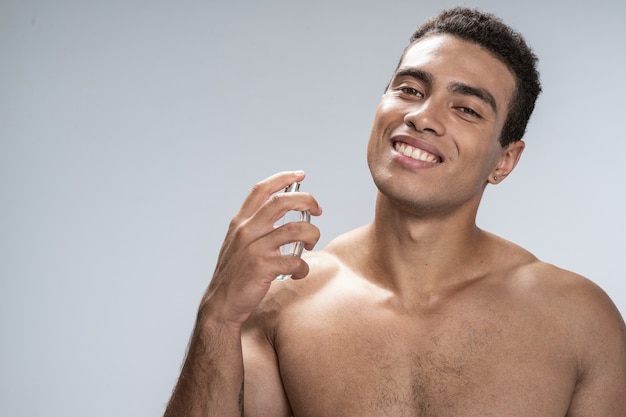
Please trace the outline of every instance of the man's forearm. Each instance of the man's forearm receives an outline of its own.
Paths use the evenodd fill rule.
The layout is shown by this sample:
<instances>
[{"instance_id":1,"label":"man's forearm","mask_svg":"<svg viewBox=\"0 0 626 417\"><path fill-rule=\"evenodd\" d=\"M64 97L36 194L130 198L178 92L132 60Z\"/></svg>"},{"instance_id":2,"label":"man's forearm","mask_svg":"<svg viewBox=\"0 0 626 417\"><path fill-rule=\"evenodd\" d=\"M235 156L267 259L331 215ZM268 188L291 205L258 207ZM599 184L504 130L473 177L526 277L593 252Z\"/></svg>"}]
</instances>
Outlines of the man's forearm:
<instances>
[{"instance_id":1,"label":"man's forearm","mask_svg":"<svg viewBox=\"0 0 626 417\"><path fill-rule=\"evenodd\" d=\"M178 381L166 410L164 417L201 417L213 416L218 417L243 416L243 364L240 332L236 329L226 326L206 326L196 326Z\"/></svg>"}]
</instances>

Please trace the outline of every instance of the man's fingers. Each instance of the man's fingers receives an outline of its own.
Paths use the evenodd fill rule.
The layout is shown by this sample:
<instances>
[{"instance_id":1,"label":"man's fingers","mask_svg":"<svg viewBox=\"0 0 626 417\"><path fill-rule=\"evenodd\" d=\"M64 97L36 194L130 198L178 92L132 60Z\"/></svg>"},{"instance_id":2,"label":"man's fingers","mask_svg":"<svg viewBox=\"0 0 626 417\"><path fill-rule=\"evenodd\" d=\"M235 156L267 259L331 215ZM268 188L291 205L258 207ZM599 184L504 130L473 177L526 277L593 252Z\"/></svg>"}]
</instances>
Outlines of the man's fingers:
<instances>
[{"instance_id":1,"label":"man's fingers","mask_svg":"<svg viewBox=\"0 0 626 417\"><path fill-rule=\"evenodd\" d=\"M314 225L304 222L291 222L277 228L267 235L267 243L271 249L295 242L304 242L304 245L307 250L311 250L319 240L320 236L320 230Z\"/></svg>"},{"instance_id":2,"label":"man's fingers","mask_svg":"<svg viewBox=\"0 0 626 417\"><path fill-rule=\"evenodd\" d=\"M241 221L250 217L274 194L282 190L289 185L293 183L302 181L305 177L304 171L285 171L273 175L255 184L243 204L236 217Z\"/></svg>"},{"instance_id":3,"label":"man's fingers","mask_svg":"<svg viewBox=\"0 0 626 417\"><path fill-rule=\"evenodd\" d=\"M289 275L293 279L301 279L307 276L309 272L309 266L306 261L298 257L288 256L282 256L280 260L276 264L276 269L273 276L277 277L280 275Z\"/></svg>"},{"instance_id":4,"label":"man's fingers","mask_svg":"<svg viewBox=\"0 0 626 417\"><path fill-rule=\"evenodd\" d=\"M321 215L322 209L311 194L302 192L286 193L276 193L268 194L269 190L273 190L277 184L284 184L285 179L289 180L300 177L287 174L276 174L278 175L259 183L250 195L239 214L233 220L230 231L235 240L241 244L251 243L264 237L276 229L277 224L289 211L302 212L308 212L312 215ZM248 213L250 209L260 204L254 212ZM265 198L261 203L259 196Z\"/></svg>"},{"instance_id":5,"label":"man's fingers","mask_svg":"<svg viewBox=\"0 0 626 417\"><path fill-rule=\"evenodd\" d=\"M316 226L305 222L292 222L279 227L273 230L262 238L257 240L251 244L249 250L250 256L254 259L261 260L255 269L260 273L256 276L272 280L277 276L283 274L291 274L297 277L304 277L308 272L308 265L298 257L281 254L279 248L284 245L288 245L297 242L304 242L305 247L309 250L313 248L320 238L320 231Z\"/></svg>"}]
</instances>

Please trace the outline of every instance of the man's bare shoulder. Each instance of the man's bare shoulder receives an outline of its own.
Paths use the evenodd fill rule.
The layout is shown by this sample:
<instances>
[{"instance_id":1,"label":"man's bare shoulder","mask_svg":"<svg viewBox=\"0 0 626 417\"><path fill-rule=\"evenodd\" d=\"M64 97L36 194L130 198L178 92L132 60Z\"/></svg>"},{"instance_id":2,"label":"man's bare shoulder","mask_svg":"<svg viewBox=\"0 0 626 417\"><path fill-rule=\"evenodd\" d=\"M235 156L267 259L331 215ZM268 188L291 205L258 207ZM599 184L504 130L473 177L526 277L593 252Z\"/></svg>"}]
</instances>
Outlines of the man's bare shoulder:
<instances>
[{"instance_id":1,"label":"man's bare shoulder","mask_svg":"<svg viewBox=\"0 0 626 417\"><path fill-rule=\"evenodd\" d=\"M534 297L538 299L543 299L551 304L555 304L565 311L573 310L580 314L586 314L592 317L596 314L616 312L614 305L605 292L590 279L579 274L540 260L527 250L513 243L493 235L493 239L500 248L500 258L495 264L499 266L494 268L494 279L503 283L517 295L523 297Z\"/></svg>"},{"instance_id":2,"label":"man's bare shoulder","mask_svg":"<svg viewBox=\"0 0 626 417\"><path fill-rule=\"evenodd\" d=\"M560 323L561 328L569 334L573 349L577 350L581 367L592 367L597 358L617 353L623 362L626 348L626 329L623 318L613 302L601 287L590 279L579 274L539 260L520 247L510 242L505 242L504 256L518 255L517 261L511 264L509 273L494 276L495 281L503 280L505 288L512 295L511 300L520 300L525 310L535 308L542 312L547 320Z\"/></svg>"},{"instance_id":3,"label":"man's bare shoulder","mask_svg":"<svg viewBox=\"0 0 626 417\"><path fill-rule=\"evenodd\" d=\"M539 262L527 271L536 277L538 290L545 289L546 302L550 302L555 310L565 318L571 332L572 342L576 343L581 355L581 364L591 366L599 357L605 357L610 350L616 350L621 351L621 363L624 364L626 348L626 329L623 318L613 302L603 289L591 280L578 274L545 263Z\"/></svg>"},{"instance_id":4,"label":"man's bare shoulder","mask_svg":"<svg viewBox=\"0 0 626 417\"><path fill-rule=\"evenodd\" d=\"M528 286L524 290L525 296L539 299L549 319L560 324L557 328L564 330L569 341L568 346L577 358L578 374L576 386L567 416L573 417L595 415L616 415L623 416L626 403L626 326L620 313L610 298L599 286L589 279L580 275L543 262L538 261L521 269L520 274L520 287Z\"/></svg>"},{"instance_id":5,"label":"man's bare shoulder","mask_svg":"<svg viewBox=\"0 0 626 417\"><path fill-rule=\"evenodd\" d=\"M515 267L510 276L509 284L516 294L525 297L531 297L541 300L565 312L571 313L575 312L579 322L583 317L595 322L599 315L607 314L611 315L617 312L616 308L605 292L595 283L590 279L579 274L536 259L534 261L521 263Z\"/></svg>"}]
</instances>

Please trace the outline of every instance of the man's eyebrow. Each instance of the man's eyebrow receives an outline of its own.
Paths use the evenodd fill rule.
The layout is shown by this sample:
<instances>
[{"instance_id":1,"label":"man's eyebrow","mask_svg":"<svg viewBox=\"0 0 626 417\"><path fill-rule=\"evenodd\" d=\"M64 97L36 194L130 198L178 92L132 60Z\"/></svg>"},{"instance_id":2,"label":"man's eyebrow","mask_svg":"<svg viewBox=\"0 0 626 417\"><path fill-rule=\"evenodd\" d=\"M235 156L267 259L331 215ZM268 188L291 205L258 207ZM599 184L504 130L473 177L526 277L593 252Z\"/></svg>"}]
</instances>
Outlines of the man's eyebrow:
<instances>
[{"instance_id":1,"label":"man's eyebrow","mask_svg":"<svg viewBox=\"0 0 626 417\"><path fill-rule=\"evenodd\" d=\"M496 101L493 95L487 90L483 88L471 86L463 83L456 82L449 85L448 89L451 93L455 93L459 94L472 96L476 97L491 107L494 112L497 112L497 106Z\"/></svg>"},{"instance_id":2,"label":"man's eyebrow","mask_svg":"<svg viewBox=\"0 0 626 417\"><path fill-rule=\"evenodd\" d=\"M394 80L398 78L405 77L409 77L425 82L428 86L432 86L433 82L434 82L432 74L428 72L414 68L399 68L394 75Z\"/></svg>"}]
</instances>

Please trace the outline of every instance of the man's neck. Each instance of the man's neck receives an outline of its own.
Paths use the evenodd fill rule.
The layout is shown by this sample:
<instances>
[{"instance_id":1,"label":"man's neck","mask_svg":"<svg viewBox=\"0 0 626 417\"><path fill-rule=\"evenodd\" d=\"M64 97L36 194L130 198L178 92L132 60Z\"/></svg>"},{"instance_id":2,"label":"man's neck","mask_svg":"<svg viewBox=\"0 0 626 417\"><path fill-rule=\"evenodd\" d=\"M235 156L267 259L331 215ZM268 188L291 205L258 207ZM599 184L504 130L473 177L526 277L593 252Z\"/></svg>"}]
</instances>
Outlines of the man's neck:
<instances>
[{"instance_id":1,"label":"man's neck","mask_svg":"<svg viewBox=\"0 0 626 417\"><path fill-rule=\"evenodd\" d=\"M487 246L489 241L488 235L475 225L476 206L442 216L420 216L389 206L378 204L374 222L366 228L363 237L367 243L367 257L368 267L377 272L371 277L382 285L399 294L411 296L442 296L460 286L464 286L483 275L489 262Z\"/></svg>"}]
</instances>

